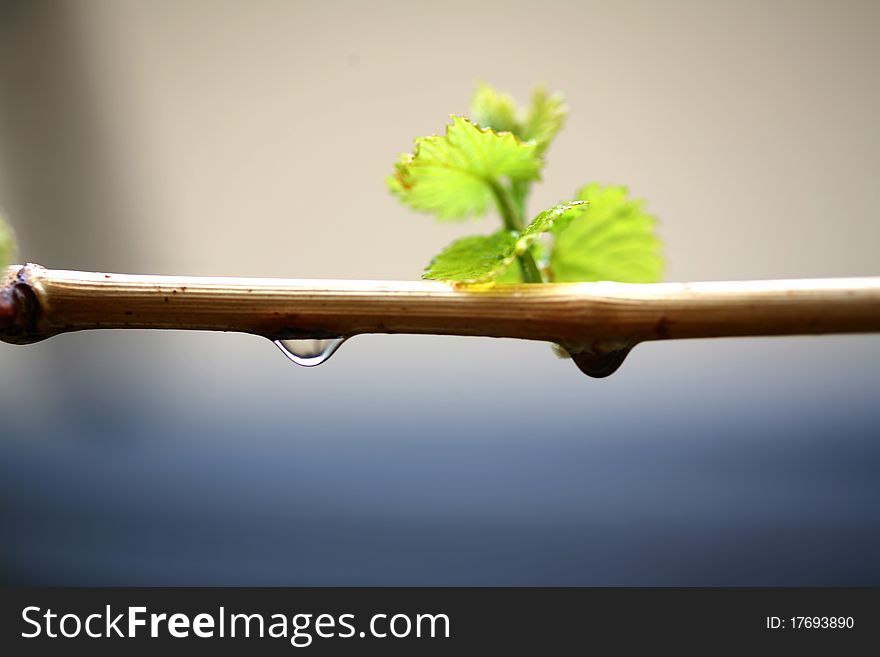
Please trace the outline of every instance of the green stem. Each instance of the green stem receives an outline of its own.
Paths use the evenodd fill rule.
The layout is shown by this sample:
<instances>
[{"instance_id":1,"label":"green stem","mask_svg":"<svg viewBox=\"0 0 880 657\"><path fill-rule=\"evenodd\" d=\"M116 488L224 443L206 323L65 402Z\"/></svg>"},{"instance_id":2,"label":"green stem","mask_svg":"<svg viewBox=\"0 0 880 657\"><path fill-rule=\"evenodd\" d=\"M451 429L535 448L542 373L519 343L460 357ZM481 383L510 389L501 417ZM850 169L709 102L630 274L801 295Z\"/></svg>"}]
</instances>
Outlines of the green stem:
<instances>
[{"instance_id":1,"label":"green stem","mask_svg":"<svg viewBox=\"0 0 880 657\"><path fill-rule=\"evenodd\" d=\"M526 206L525 206L530 186L530 182L520 181L513 181L511 185L510 191L516 207L520 215L524 217L526 213Z\"/></svg>"},{"instance_id":2,"label":"green stem","mask_svg":"<svg viewBox=\"0 0 880 657\"><path fill-rule=\"evenodd\" d=\"M518 262L520 267L524 282L529 283L543 283L544 281L540 271L530 251L527 251L518 257Z\"/></svg>"},{"instance_id":3,"label":"green stem","mask_svg":"<svg viewBox=\"0 0 880 657\"><path fill-rule=\"evenodd\" d=\"M510 196L509 192L501 185L495 181L490 181L489 184L495 197L496 203L506 229L512 231L521 231L524 226L524 220ZM544 280L530 251L526 251L517 257L524 283L543 283Z\"/></svg>"}]
</instances>

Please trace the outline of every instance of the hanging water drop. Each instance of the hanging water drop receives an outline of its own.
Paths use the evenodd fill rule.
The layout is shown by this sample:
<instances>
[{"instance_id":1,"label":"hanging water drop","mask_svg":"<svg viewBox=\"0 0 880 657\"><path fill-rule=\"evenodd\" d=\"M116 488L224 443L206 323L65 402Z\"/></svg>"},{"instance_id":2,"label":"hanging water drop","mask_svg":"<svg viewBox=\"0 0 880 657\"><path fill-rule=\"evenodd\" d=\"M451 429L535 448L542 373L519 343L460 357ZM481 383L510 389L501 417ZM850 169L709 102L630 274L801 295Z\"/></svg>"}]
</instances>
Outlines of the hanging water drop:
<instances>
[{"instance_id":1,"label":"hanging water drop","mask_svg":"<svg viewBox=\"0 0 880 657\"><path fill-rule=\"evenodd\" d=\"M276 340L274 342L288 358L296 364L305 367L312 367L320 365L329 359L346 339L344 336L326 339L298 339Z\"/></svg>"},{"instance_id":2,"label":"hanging water drop","mask_svg":"<svg viewBox=\"0 0 880 657\"><path fill-rule=\"evenodd\" d=\"M626 358L632 348L626 347L618 350L605 353L600 353L584 352L572 354L572 358L579 369L584 373L594 378L603 378L611 375L619 368Z\"/></svg>"}]
</instances>

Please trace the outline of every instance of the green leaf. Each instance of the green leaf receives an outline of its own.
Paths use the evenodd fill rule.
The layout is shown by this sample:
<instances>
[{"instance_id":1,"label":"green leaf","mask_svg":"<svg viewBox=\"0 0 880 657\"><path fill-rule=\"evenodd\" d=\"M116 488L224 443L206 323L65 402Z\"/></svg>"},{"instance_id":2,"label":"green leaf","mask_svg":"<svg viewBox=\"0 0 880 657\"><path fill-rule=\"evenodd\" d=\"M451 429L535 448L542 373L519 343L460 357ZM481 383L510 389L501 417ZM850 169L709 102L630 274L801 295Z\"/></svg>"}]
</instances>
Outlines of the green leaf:
<instances>
[{"instance_id":1,"label":"green leaf","mask_svg":"<svg viewBox=\"0 0 880 657\"><path fill-rule=\"evenodd\" d=\"M4 267L9 264L13 257L15 252L15 242L14 235L10 226L6 223L4 215L0 211L0 268Z\"/></svg>"},{"instance_id":2,"label":"green leaf","mask_svg":"<svg viewBox=\"0 0 880 657\"><path fill-rule=\"evenodd\" d=\"M555 222L569 213L576 212L586 207L585 201L573 201L554 206L542 212L521 232L504 230L485 236L472 236L455 241L433 259L423 274L425 279L446 280L467 283L482 283L500 279L504 282L512 282L520 279L507 273L517 257L532 249L534 255L541 252L536 249L540 235L551 230Z\"/></svg>"},{"instance_id":3,"label":"green leaf","mask_svg":"<svg viewBox=\"0 0 880 657\"><path fill-rule=\"evenodd\" d=\"M538 180L543 162L536 154L536 144L523 142L510 133L499 133L478 127L463 117L453 116L445 135L417 139L414 154L401 156L396 165L395 172L388 180L389 189L405 203L417 210L436 214L440 219L461 219L471 216L482 216L494 200L492 185L499 186L504 181Z\"/></svg>"},{"instance_id":4,"label":"green leaf","mask_svg":"<svg viewBox=\"0 0 880 657\"><path fill-rule=\"evenodd\" d=\"M553 229L554 245L549 267L555 282L596 281L604 280L635 283L650 283L659 281L662 275L664 262L660 254L662 243L653 230L657 220L642 210L643 201L629 199L627 188L620 186L603 186L592 184L581 189L577 197L589 203L585 210L577 214L567 213L557 220Z\"/></svg>"},{"instance_id":5,"label":"green leaf","mask_svg":"<svg viewBox=\"0 0 880 657\"><path fill-rule=\"evenodd\" d=\"M480 82L471 102L471 115L475 122L485 128L489 128L498 132L507 131L521 137L520 124L517 115L517 109L514 99L508 94L502 93L485 83Z\"/></svg>"},{"instance_id":6,"label":"green leaf","mask_svg":"<svg viewBox=\"0 0 880 657\"><path fill-rule=\"evenodd\" d=\"M556 222L564 219L569 220L577 216L587 210L588 201L584 200L575 200L558 204L538 214L532 221L521 233L517 244L519 252L524 252L542 233L550 231Z\"/></svg>"},{"instance_id":7,"label":"green leaf","mask_svg":"<svg viewBox=\"0 0 880 657\"><path fill-rule=\"evenodd\" d=\"M553 139L563 126L568 110L562 94L549 94L545 88L539 86L534 89L530 108L524 122L520 135L523 140L534 140L537 145L539 154L543 154Z\"/></svg>"},{"instance_id":8,"label":"green leaf","mask_svg":"<svg viewBox=\"0 0 880 657\"><path fill-rule=\"evenodd\" d=\"M422 278L470 283L481 282L494 279L508 269L515 256L515 248L517 236L516 231L499 231L490 235L473 236L460 239L452 243L433 259L423 274Z\"/></svg>"},{"instance_id":9,"label":"green leaf","mask_svg":"<svg viewBox=\"0 0 880 657\"><path fill-rule=\"evenodd\" d=\"M568 112L563 96L557 93L551 94L542 86L537 86L533 91L530 107L522 119L514 100L509 94L503 93L484 83L479 83L471 104L471 113L476 122L484 127L489 127L497 131L509 131L524 141L535 141L538 153L543 154L562 127Z\"/></svg>"}]
</instances>

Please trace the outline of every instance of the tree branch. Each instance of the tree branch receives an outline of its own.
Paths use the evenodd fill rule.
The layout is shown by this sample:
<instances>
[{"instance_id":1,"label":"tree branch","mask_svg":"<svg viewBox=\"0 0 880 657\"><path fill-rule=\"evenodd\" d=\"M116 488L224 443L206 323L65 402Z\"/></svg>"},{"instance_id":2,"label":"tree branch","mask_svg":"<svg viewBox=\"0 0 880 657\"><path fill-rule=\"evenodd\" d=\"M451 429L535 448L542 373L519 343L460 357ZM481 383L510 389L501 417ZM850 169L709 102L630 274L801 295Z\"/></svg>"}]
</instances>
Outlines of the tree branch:
<instances>
[{"instance_id":1,"label":"tree branch","mask_svg":"<svg viewBox=\"0 0 880 657\"><path fill-rule=\"evenodd\" d=\"M456 287L440 282L335 281L130 275L48 270L36 265L9 268L0 290L0 339L26 345L65 332L89 329L165 329L238 331L274 338L349 336L362 333L402 333L483 336L529 339L560 343L570 352L608 353L649 340L738 336L880 332L880 278L649 284L592 283L499 285L478 288Z\"/></svg>"}]
</instances>

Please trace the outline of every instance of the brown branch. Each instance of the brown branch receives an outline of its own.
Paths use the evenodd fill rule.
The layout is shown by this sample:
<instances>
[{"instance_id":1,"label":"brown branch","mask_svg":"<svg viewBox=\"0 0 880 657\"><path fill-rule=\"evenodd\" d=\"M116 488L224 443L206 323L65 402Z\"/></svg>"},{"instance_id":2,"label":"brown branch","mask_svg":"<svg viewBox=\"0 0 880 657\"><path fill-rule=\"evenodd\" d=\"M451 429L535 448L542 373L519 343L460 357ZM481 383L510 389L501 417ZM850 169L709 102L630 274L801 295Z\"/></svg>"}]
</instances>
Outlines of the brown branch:
<instances>
[{"instance_id":1,"label":"brown branch","mask_svg":"<svg viewBox=\"0 0 880 657\"><path fill-rule=\"evenodd\" d=\"M405 333L462 335L533 339L559 343L572 352L600 354L624 350L642 341L679 338L871 332L880 331L880 278L684 283L642 285L609 283L507 285L479 288L456 288L440 282L392 282L180 277L108 274L43 269L35 264L7 269L6 281L0 292L0 339L15 343L32 343L68 331L121 328L238 331L274 338L349 336L362 333Z\"/></svg>"}]
</instances>

